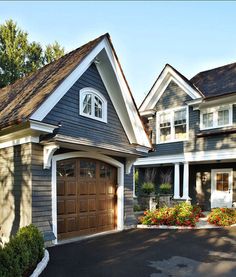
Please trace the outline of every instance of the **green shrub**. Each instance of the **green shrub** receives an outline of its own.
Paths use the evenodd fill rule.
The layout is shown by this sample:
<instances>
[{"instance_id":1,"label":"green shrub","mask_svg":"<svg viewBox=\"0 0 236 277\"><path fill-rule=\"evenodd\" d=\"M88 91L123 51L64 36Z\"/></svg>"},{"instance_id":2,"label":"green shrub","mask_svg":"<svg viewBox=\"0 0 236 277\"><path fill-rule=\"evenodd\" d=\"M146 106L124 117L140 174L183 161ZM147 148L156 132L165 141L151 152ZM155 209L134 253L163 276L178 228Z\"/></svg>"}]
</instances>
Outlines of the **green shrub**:
<instances>
[{"instance_id":1,"label":"green shrub","mask_svg":"<svg viewBox=\"0 0 236 277\"><path fill-rule=\"evenodd\" d=\"M39 230L33 225L29 225L20 229L14 237L11 237L10 241L3 247L5 248L0 248L0 277L10 277L15 276L13 277L28 276L33 271L39 261L42 260L44 253L44 244L43 237Z\"/></svg>"},{"instance_id":2,"label":"green shrub","mask_svg":"<svg viewBox=\"0 0 236 277\"><path fill-rule=\"evenodd\" d=\"M213 208L208 218L208 222L219 226L229 226L233 224L236 224L236 211L235 209L225 208Z\"/></svg>"},{"instance_id":3,"label":"green shrub","mask_svg":"<svg viewBox=\"0 0 236 277\"><path fill-rule=\"evenodd\" d=\"M141 190L142 188L142 191L146 194L152 194L150 193L154 192L155 188L153 183L151 182L144 182L142 185Z\"/></svg>"},{"instance_id":4,"label":"green shrub","mask_svg":"<svg viewBox=\"0 0 236 277\"><path fill-rule=\"evenodd\" d=\"M159 190L160 188L160 193L163 194L170 194L171 192L172 187L170 183L163 183L162 185L161 183Z\"/></svg>"},{"instance_id":5,"label":"green shrub","mask_svg":"<svg viewBox=\"0 0 236 277\"><path fill-rule=\"evenodd\" d=\"M144 216L140 220L142 224L147 225L157 225L178 226L189 226L194 227L198 221L199 217L203 216L202 213L201 208L197 206L193 206L186 202L181 202L183 203L178 204L173 207L164 207L151 211L149 210L144 212Z\"/></svg>"}]
</instances>

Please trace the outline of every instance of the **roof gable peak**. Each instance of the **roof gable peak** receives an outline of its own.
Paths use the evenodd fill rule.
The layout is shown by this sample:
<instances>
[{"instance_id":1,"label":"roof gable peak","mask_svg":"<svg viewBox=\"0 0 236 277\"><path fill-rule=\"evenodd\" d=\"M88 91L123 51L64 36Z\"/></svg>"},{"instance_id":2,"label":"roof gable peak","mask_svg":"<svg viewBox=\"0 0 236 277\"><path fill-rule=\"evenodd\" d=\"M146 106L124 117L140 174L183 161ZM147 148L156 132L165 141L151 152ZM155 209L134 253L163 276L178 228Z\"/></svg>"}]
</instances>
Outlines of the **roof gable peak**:
<instances>
[{"instance_id":1,"label":"roof gable peak","mask_svg":"<svg viewBox=\"0 0 236 277\"><path fill-rule=\"evenodd\" d=\"M194 100L203 97L202 93L183 75L172 66L170 64L166 64L147 95L140 106L139 110L142 111L153 109L156 104L159 100L162 95L171 81L173 81L180 87Z\"/></svg>"}]
</instances>

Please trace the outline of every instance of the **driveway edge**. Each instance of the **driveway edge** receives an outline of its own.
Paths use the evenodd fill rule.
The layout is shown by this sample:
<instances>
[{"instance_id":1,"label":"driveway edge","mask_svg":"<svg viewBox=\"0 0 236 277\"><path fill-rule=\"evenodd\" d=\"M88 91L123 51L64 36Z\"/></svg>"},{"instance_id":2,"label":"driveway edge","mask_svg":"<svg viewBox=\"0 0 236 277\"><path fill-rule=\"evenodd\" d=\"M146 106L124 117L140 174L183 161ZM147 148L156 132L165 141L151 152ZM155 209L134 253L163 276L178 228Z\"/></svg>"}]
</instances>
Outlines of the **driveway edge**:
<instances>
[{"instance_id":1,"label":"driveway edge","mask_svg":"<svg viewBox=\"0 0 236 277\"><path fill-rule=\"evenodd\" d=\"M37 266L33 272L30 276L31 277L38 277L43 271L46 267L49 261L49 253L47 249L45 249L44 254L44 255L43 259L39 262Z\"/></svg>"}]
</instances>

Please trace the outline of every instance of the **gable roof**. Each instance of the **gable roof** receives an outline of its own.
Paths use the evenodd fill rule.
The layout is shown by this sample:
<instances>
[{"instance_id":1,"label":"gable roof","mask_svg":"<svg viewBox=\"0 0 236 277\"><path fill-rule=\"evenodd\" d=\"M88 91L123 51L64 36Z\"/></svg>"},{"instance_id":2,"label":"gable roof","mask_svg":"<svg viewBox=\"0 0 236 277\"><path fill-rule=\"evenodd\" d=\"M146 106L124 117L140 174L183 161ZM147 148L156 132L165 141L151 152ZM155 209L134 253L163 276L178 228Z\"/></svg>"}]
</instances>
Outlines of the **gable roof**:
<instances>
[{"instance_id":1,"label":"gable roof","mask_svg":"<svg viewBox=\"0 0 236 277\"><path fill-rule=\"evenodd\" d=\"M168 64L167 63L156 80L148 93L141 104L138 111L142 112L146 110L150 110L153 109L170 82L173 81L178 85L193 99L198 99L203 97L203 96L200 90L183 75L173 67Z\"/></svg>"},{"instance_id":2,"label":"gable roof","mask_svg":"<svg viewBox=\"0 0 236 277\"><path fill-rule=\"evenodd\" d=\"M115 108L126 133L129 139L130 143L140 145L148 148L152 147L145 131L134 100L111 41L109 34L105 34L69 53L57 60L45 66L36 72L31 74L0 90L0 130L6 127L30 120L42 121L43 119L70 88L87 69L94 61Z\"/></svg>"},{"instance_id":3,"label":"gable roof","mask_svg":"<svg viewBox=\"0 0 236 277\"><path fill-rule=\"evenodd\" d=\"M47 65L35 72L23 78L18 80L14 83L5 87L0 90L0 129L20 122L29 117L40 105L63 81L88 54L107 34L105 34L67 54L55 61Z\"/></svg>"},{"instance_id":4,"label":"gable roof","mask_svg":"<svg viewBox=\"0 0 236 277\"><path fill-rule=\"evenodd\" d=\"M219 96L236 92L236 63L231 63L233 64L229 64L209 70L201 72L194 76L190 81L200 90L201 90L205 97L208 97Z\"/></svg>"}]
</instances>

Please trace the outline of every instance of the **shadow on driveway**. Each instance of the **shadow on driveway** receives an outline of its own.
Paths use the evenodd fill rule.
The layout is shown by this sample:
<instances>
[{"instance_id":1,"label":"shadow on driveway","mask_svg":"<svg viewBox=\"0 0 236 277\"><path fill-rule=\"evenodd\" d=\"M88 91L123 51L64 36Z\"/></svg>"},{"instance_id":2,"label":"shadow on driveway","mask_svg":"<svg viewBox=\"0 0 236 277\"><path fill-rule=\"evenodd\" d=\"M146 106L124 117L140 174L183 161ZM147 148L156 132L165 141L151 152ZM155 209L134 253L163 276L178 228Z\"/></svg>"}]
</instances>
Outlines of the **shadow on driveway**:
<instances>
[{"instance_id":1,"label":"shadow on driveway","mask_svg":"<svg viewBox=\"0 0 236 277\"><path fill-rule=\"evenodd\" d=\"M107 277L118 277L129 276L127 277L148 276L155 277L160 276L167 277L182 276L236 276L236 228L223 229L191 230L143 230L139 229L127 230L122 232L57 246L49 248L50 260L48 265L44 272L39 276L46 277L52 276L55 277L66 276L70 277L77 276L84 277L88 276L92 277L96 276Z\"/></svg>"}]
</instances>

